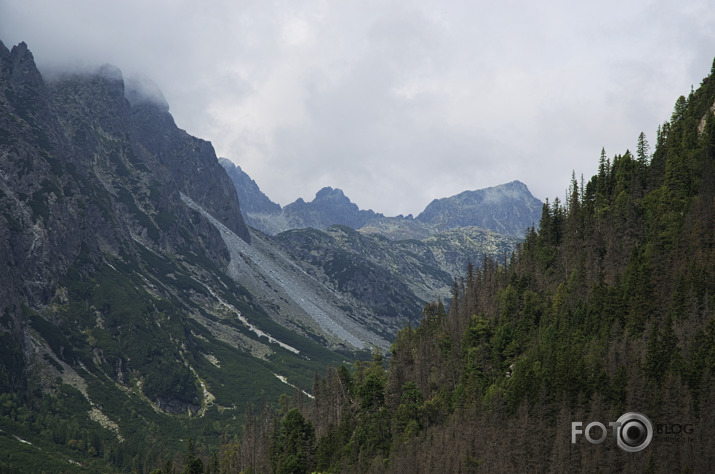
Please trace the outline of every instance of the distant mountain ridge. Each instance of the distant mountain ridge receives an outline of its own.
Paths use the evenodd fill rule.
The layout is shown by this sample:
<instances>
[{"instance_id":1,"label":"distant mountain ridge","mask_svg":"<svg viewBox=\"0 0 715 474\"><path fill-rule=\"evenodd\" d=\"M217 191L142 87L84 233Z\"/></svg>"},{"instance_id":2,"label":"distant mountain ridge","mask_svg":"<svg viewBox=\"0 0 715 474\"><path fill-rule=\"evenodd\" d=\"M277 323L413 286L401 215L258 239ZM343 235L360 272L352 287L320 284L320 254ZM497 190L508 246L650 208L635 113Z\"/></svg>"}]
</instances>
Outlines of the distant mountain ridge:
<instances>
[{"instance_id":1,"label":"distant mountain ridge","mask_svg":"<svg viewBox=\"0 0 715 474\"><path fill-rule=\"evenodd\" d=\"M523 238L527 229L538 224L541 215L543 203L532 195L524 183L516 181L483 189L463 192L455 196L433 200L417 217L407 216L388 217L370 210L362 210L347 197L340 188L325 187L318 191L312 201L308 202L300 198L282 208L263 193L255 182L240 167L223 157L220 161L236 187L243 214L247 224L269 235L275 235L288 230L306 228L325 229L333 225L342 225L369 233L377 233L396 240L410 238L422 239L441 231L469 227L479 227L492 232L512 237Z\"/></svg>"},{"instance_id":2,"label":"distant mountain ridge","mask_svg":"<svg viewBox=\"0 0 715 474\"><path fill-rule=\"evenodd\" d=\"M506 184L473 191L465 191L459 194L448 198L436 199L429 204L422 213L417 216L416 220L435 226L439 231L470 226L476 226L491 230L497 233L514 236L518 235L523 236L526 229L538 223L541 216L543 203L532 195L525 184L516 180Z\"/></svg>"}]
</instances>

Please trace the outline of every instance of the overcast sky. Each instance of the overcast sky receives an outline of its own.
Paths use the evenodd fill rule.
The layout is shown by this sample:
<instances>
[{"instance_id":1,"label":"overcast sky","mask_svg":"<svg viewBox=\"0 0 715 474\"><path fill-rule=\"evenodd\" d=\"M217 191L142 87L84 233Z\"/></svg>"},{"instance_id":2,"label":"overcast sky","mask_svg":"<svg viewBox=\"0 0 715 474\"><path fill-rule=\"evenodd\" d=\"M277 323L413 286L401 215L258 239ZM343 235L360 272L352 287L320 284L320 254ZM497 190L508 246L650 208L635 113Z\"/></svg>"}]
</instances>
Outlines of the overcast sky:
<instances>
[{"instance_id":1,"label":"overcast sky","mask_svg":"<svg viewBox=\"0 0 715 474\"><path fill-rule=\"evenodd\" d=\"M519 179L540 199L565 196L572 170L588 179L594 172L603 146L609 157L634 149L641 130L654 145L657 126L669 118L678 95L686 95L709 73L715 54L715 5L709 0L498 1L352 0L216 1L154 0L0 0L0 38L8 47L25 40L41 68L113 63L127 76L140 73L153 79L165 95L178 126L213 143L217 153L240 165L272 200L284 205L300 197L310 201L323 186L339 187L359 206L390 215L419 213L431 200Z\"/></svg>"}]
</instances>

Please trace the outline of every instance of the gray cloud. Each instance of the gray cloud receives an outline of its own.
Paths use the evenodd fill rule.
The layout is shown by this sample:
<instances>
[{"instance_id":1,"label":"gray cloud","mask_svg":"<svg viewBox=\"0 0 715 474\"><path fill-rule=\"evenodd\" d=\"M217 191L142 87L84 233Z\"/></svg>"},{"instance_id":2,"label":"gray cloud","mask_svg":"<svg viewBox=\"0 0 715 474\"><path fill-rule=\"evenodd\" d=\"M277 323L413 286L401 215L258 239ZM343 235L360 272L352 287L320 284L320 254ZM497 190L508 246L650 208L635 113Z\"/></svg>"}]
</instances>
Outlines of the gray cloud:
<instances>
[{"instance_id":1,"label":"gray cloud","mask_svg":"<svg viewBox=\"0 0 715 474\"><path fill-rule=\"evenodd\" d=\"M321 186L341 187L359 206L390 214L419 212L431 199L520 179L540 198L563 196L572 170L587 177L594 172L602 146L610 156L633 148L641 130L654 142L656 125L669 118L675 100L709 73L715 49L715 13L706 0L601 1L588 3L556 0L487 2L482 1L364 0L283 2L275 1L184 1L0 0L0 37L8 46L26 40L43 70L114 63L126 76L149 76L161 89L179 126L193 134L212 141L218 153L240 164L271 198L285 204L299 197L310 199Z\"/></svg>"}]
</instances>

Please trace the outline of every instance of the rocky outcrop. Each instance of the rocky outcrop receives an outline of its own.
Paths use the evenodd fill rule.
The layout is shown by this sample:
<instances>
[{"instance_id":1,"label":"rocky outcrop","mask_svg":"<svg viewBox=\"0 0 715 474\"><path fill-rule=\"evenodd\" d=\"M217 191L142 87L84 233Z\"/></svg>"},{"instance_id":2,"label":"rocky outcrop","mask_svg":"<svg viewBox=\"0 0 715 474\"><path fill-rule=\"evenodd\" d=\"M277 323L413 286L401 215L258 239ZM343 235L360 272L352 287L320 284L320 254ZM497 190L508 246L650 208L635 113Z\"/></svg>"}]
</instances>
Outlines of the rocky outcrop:
<instances>
[{"instance_id":1,"label":"rocky outcrop","mask_svg":"<svg viewBox=\"0 0 715 474\"><path fill-rule=\"evenodd\" d=\"M223 167L234 185L238 194L238 198L241 205L241 209L250 226L250 215L261 213L268 214L279 214L281 210L281 206L268 198L260 189L256 182L238 166L231 161L225 158L219 158L219 162Z\"/></svg>"}]
</instances>

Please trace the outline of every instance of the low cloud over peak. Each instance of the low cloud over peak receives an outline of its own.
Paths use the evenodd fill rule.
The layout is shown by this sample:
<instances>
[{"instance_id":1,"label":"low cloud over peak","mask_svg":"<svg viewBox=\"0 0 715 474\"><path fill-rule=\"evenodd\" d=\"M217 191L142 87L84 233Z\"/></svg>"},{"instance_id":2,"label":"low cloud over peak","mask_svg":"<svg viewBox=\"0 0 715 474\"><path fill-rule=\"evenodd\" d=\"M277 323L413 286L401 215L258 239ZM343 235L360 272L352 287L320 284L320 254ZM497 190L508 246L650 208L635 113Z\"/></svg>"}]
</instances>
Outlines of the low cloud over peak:
<instances>
[{"instance_id":1,"label":"low cloud over peak","mask_svg":"<svg viewBox=\"0 0 715 474\"><path fill-rule=\"evenodd\" d=\"M715 15L706 0L627 2L608 0L594 5L550 0L537 4L408 1L280 2L147 2L136 0L113 2L14 0L0 3L0 30L5 44L27 41L42 71L114 64L125 73L130 100L148 100L170 108L178 124L192 134L211 141L219 154L242 166L270 196L285 205L327 184L344 190L359 206L392 215L417 212L433 198L520 179L540 198L563 196L572 172L593 174L602 146L610 156L634 148L641 131L654 143L656 126L670 116L675 99L708 74L715 45ZM159 87L141 79L137 85L128 80L138 73L151 78Z\"/></svg>"}]
</instances>

